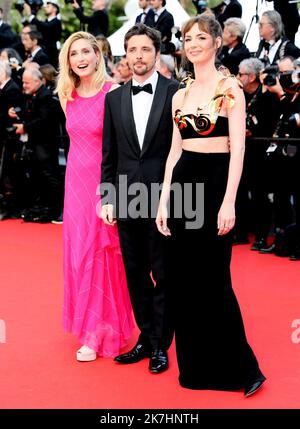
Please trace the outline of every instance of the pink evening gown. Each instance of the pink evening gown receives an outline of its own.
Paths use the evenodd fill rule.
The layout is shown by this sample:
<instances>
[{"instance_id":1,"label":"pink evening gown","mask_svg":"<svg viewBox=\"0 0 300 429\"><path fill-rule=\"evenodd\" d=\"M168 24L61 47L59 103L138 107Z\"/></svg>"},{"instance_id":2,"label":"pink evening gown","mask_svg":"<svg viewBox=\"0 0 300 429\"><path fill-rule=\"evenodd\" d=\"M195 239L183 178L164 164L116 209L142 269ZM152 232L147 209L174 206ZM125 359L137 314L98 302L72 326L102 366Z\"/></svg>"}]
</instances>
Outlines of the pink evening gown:
<instances>
[{"instance_id":1,"label":"pink evening gown","mask_svg":"<svg viewBox=\"0 0 300 429\"><path fill-rule=\"evenodd\" d=\"M94 96L85 98L78 95L75 90L72 96L75 100L67 102L66 115L66 124L68 133L70 137L70 147L66 169L63 226L64 250L64 306L63 313L65 330L77 335L81 344L86 345L104 357L113 357L119 354L120 350L126 343L132 333L133 325L132 312L123 263L116 226L108 226L96 215L96 208L100 200L97 190L99 185L102 154L102 139L105 96L113 83L106 82L101 91Z\"/></svg>"}]
</instances>

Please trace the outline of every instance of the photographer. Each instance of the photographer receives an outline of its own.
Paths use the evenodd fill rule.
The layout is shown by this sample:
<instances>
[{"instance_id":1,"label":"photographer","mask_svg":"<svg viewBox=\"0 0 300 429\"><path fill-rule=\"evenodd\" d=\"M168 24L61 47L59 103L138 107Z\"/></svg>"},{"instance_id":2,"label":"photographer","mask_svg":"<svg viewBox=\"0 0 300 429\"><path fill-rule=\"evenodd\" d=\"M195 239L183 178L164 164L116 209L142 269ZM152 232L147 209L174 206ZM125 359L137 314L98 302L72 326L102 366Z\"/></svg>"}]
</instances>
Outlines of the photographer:
<instances>
[{"instance_id":1,"label":"photographer","mask_svg":"<svg viewBox=\"0 0 300 429\"><path fill-rule=\"evenodd\" d=\"M290 256L290 260L300 260L300 148L299 144L291 144L287 143L281 144L272 143L268 149L270 160L273 164L274 206L274 222L276 231L274 243L269 247L261 249L261 253L274 253L280 256ZM300 100L299 96L300 86L300 72L295 70L293 58L289 57L284 57L278 64L278 70L276 76L271 68L271 77L266 68L260 77L269 93L275 94L280 102L280 108L281 114L273 137L300 138L300 123L299 119L300 107ZM291 195L293 195L294 201L294 208L296 224L295 226L294 243L290 238L293 230L292 226L294 215L291 204Z\"/></svg>"},{"instance_id":2,"label":"photographer","mask_svg":"<svg viewBox=\"0 0 300 429\"><path fill-rule=\"evenodd\" d=\"M59 6L56 0L50 0L45 3L44 8L44 12L47 18L45 22L39 20L32 12L30 5L27 3L24 4L24 13L29 16L29 23L36 25L38 31L42 34L43 40L43 44L50 63L56 68L58 64L58 51L57 44L60 42L62 30L62 25L60 19L58 19L59 10Z\"/></svg>"},{"instance_id":3,"label":"photographer","mask_svg":"<svg viewBox=\"0 0 300 429\"><path fill-rule=\"evenodd\" d=\"M1 51L0 56L0 60L4 61L8 63L11 69L11 77L17 85L21 88L22 88L21 70L22 66L22 62L23 62L20 56L16 50L12 48L6 48Z\"/></svg>"},{"instance_id":4,"label":"photographer","mask_svg":"<svg viewBox=\"0 0 300 429\"><path fill-rule=\"evenodd\" d=\"M29 69L25 69L23 76L23 86L26 97L26 102L25 107L22 113L22 123L16 123L12 124L16 127L16 134L22 136L28 135L28 140L26 146L28 153L31 153L31 168L34 184L33 195L38 206L29 210L22 216L25 221L44 222L49 222L60 214L62 202L62 186L58 168L58 144L57 140L59 132L58 128L57 109L57 103L53 97L51 91L46 88L42 83L43 77L39 70ZM9 113L12 118L16 118L15 110L10 108Z\"/></svg>"},{"instance_id":5,"label":"photographer","mask_svg":"<svg viewBox=\"0 0 300 429\"><path fill-rule=\"evenodd\" d=\"M247 237L247 225L251 219L255 240L250 250L259 250L265 246L271 223L271 206L268 196L269 190L268 181L267 160L266 151L269 144L253 141L251 137L272 137L280 114L280 102L277 96L267 91L263 91L263 86L260 80L260 73L264 66L262 62L255 58L249 58L240 63L238 77L243 85L246 101L246 143L244 165L244 169L238 196L237 203L238 221L236 231L240 242L246 241ZM247 218L249 211L247 207L248 203L247 197L250 190L251 197L251 211L252 215L248 220Z\"/></svg>"},{"instance_id":6,"label":"photographer","mask_svg":"<svg viewBox=\"0 0 300 429\"><path fill-rule=\"evenodd\" d=\"M75 0L66 0L66 3L71 3L75 14L82 24L87 24L87 31L95 36L101 34L107 37L109 24L109 19L107 9L108 4L110 0L93 0L92 6L93 12L92 16L88 16L84 15L82 6Z\"/></svg>"},{"instance_id":7,"label":"photographer","mask_svg":"<svg viewBox=\"0 0 300 429\"><path fill-rule=\"evenodd\" d=\"M13 156L14 150L16 143L9 133L8 130L12 123L8 115L8 111L12 106L21 105L22 103L22 94L20 89L16 83L11 78L11 68L7 62L0 60L0 163L1 167L0 174L0 193L4 195L1 201L0 214L0 220L11 216L16 210L17 203L16 199L16 190L14 185Z\"/></svg>"}]
</instances>

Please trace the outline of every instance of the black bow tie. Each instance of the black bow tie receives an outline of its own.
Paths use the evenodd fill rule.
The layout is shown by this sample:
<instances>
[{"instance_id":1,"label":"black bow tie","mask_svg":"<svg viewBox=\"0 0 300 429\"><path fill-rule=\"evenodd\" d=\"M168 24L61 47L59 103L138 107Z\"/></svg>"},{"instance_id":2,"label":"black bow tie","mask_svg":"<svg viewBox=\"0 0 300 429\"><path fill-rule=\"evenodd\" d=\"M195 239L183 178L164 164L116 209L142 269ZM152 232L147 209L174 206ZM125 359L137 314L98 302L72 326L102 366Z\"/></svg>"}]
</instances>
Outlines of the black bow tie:
<instances>
[{"instance_id":1,"label":"black bow tie","mask_svg":"<svg viewBox=\"0 0 300 429\"><path fill-rule=\"evenodd\" d=\"M269 51L271 46L270 43L265 41L264 44L264 48L268 53Z\"/></svg>"},{"instance_id":2,"label":"black bow tie","mask_svg":"<svg viewBox=\"0 0 300 429\"><path fill-rule=\"evenodd\" d=\"M150 94L154 93L153 92L151 83L149 83L143 86L132 86L132 91L133 95L135 95L142 91L144 91Z\"/></svg>"}]
</instances>

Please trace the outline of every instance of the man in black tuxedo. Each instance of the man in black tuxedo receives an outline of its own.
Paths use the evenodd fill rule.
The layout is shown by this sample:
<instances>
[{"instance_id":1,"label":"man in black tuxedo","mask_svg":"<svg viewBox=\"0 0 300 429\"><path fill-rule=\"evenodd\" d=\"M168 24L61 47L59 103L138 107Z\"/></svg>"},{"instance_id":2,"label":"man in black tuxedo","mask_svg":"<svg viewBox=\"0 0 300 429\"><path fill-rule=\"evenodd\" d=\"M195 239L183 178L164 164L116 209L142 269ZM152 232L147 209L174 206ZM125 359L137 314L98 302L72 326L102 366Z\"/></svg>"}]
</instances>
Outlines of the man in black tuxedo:
<instances>
[{"instance_id":1,"label":"man in black tuxedo","mask_svg":"<svg viewBox=\"0 0 300 429\"><path fill-rule=\"evenodd\" d=\"M139 7L144 11L136 17L136 19L135 23L137 24L142 23L148 26L153 27L154 25L154 17L155 15L153 9L151 9L150 4L150 0L139 0Z\"/></svg>"},{"instance_id":2,"label":"man in black tuxedo","mask_svg":"<svg viewBox=\"0 0 300 429\"><path fill-rule=\"evenodd\" d=\"M290 56L297 59L300 55L300 49L284 36L284 29L282 20L280 14L275 10L267 10L261 16L259 24L259 31L261 39L255 56L265 63L266 66L271 65L276 65L283 57Z\"/></svg>"},{"instance_id":3,"label":"man in black tuxedo","mask_svg":"<svg viewBox=\"0 0 300 429\"><path fill-rule=\"evenodd\" d=\"M171 106L172 98L178 87L177 83L158 74L155 70L155 65L160 49L160 37L157 31L142 24L130 28L125 37L125 49L128 63L133 72L133 79L121 87L107 94L106 99L103 135L103 153L101 183L102 207L101 216L105 223L110 225L115 223L114 207L116 215L123 258L127 277L127 281L136 322L141 332L137 343L132 350L115 358L118 363L133 363L150 356L149 370L153 373L160 373L168 368L167 350L172 342L173 330L170 304L168 298L167 276L165 270L166 242L163 236L159 234L155 222L159 196L151 195L150 188L163 182L165 164L170 149L173 129ZM105 193L110 185L117 190L115 199L112 192ZM140 205L135 203L137 196L142 196ZM131 192L135 186L136 192Z\"/></svg>"},{"instance_id":4,"label":"man in black tuxedo","mask_svg":"<svg viewBox=\"0 0 300 429\"><path fill-rule=\"evenodd\" d=\"M166 5L166 0L150 0L150 3L154 11L154 22L151 26L150 22L148 25L154 28L160 32L161 36L161 54L169 54L175 51L175 47L173 43L171 43L172 33L172 29L174 26L174 19L171 13L168 12L165 7Z\"/></svg>"},{"instance_id":5,"label":"man in black tuxedo","mask_svg":"<svg viewBox=\"0 0 300 429\"><path fill-rule=\"evenodd\" d=\"M284 25L285 37L293 43L295 42L295 34L297 33L300 23L300 19L298 7L297 3L290 3L290 0L267 0L268 2L273 1L274 3L274 9L281 15L282 21Z\"/></svg>"}]
</instances>

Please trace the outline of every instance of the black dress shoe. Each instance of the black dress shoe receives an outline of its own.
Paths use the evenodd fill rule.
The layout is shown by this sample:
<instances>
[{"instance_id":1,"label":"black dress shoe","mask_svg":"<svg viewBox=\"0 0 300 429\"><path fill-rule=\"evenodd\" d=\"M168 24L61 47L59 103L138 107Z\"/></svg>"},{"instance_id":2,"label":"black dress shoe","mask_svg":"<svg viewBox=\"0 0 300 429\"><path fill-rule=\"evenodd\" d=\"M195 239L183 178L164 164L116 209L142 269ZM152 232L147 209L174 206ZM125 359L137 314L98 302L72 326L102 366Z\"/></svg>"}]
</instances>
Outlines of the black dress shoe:
<instances>
[{"instance_id":1,"label":"black dress shoe","mask_svg":"<svg viewBox=\"0 0 300 429\"><path fill-rule=\"evenodd\" d=\"M152 373L159 373L163 372L168 369L168 356L166 351L161 349L156 349L152 351L152 352L149 364L149 371Z\"/></svg>"},{"instance_id":2,"label":"black dress shoe","mask_svg":"<svg viewBox=\"0 0 300 429\"><path fill-rule=\"evenodd\" d=\"M273 244L267 247L262 247L259 251L259 253L264 254L274 254L275 252L275 243L273 243Z\"/></svg>"},{"instance_id":3,"label":"black dress shoe","mask_svg":"<svg viewBox=\"0 0 300 429\"><path fill-rule=\"evenodd\" d=\"M136 363L142 360L143 359L151 356L151 351L150 347L145 345L141 343L137 343L129 352L119 355L114 358L114 361L119 363L126 364Z\"/></svg>"},{"instance_id":4,"label":"black dress shoe","mask_svg":"<svg viewBox=\"0 0 300 429\"><path fill-rule=\"evenodd\" d=\"M291 254L289 259L292 261L299 261L300 259L300 251L296 251L292 254Z\"/></svg>"},{"instance_id":5,"label":"black dress shoe","mask_svg":"<svg viewBox=\"0 0 300 429\"><path fill-rule=\"evenodd\" d=\"M244 396L247 397L251 396L252 395L259 390L266 379L265 377L262 377L255 380L255 381L245 386L244 391Z\"/></svg>"},{"instance_id":6,"label":"black dress shoe","mask_svg":"<svg viewBox=\"0 0 300 429\"><path fill-rule=\"evenodd\" d=\"M258 251L262 249L260 248L264 248L267 247L267 244L265 239L261 239L254 241L254 242L250 249L254 251Z\"/></svg>"}]
</instances>

